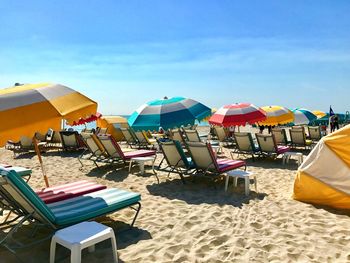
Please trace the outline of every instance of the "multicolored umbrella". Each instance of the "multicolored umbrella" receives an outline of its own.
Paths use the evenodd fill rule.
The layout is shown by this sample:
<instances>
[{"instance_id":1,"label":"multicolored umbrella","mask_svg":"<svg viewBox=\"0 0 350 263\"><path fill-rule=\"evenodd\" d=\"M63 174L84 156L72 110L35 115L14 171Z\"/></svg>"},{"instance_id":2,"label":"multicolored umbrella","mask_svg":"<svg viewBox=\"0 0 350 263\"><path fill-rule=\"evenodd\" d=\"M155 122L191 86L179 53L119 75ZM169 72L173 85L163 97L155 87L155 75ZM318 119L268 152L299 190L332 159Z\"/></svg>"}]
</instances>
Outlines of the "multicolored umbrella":
<instances>
[{"instance_id":1,"label":"multicolored umbrella","mask_svg":"<svg viewBox=\"0 0 350 263\"><path fill-rule=\"evenodd\" d=\"M179 127L183 125L193 125L196 119L201 120L205 118L211 114L211 109L208 107L194 100L181 97L175 97L168 99L166 96L164 99L151 101L143 105L138 109L129 117L128 122L131 127L136 130L157 130L161 127L164 129Z\"/></svg>"},{"instance_id":2,"label":"multicolored umbrella","mask_svg":"<svg viewBox=\"0 0 350 263\"><path fill-rule=\"evenodd\" d=\"M56 130L60 130L62 119L65 119L68 123L72 123L80 118L85 118L95 114L97 109L97 103L94 101L74 90L65 86L58 84L41 83L39 84L32 84L20 85L0 90L0 119L2 123L0 126L0 147L4 145L7 140L19 140L21 136L25 136L32 137L36 131L45 134L49 128Z\"/></svg>"},{"instance_id":3,"label":"multicolored umbrella","mask_svg":"<svg viewBox=\"0 0 350 263\"><path fill-rule=\"evenodd\" d=\"M276 125L290 123L294 121L294 115L292 111L284 107L280 106L265 106L260 108L266 112L267 117L266 120L259 122L259 125L274 126Z\"/></svg>"},{"instance_id":4,"label":"multicolored umbrella","mask_svg":"<svg viewBox=\"0 0 350 263\"><path fill-rule=\"evenodd\" d=\"M216 108L212 108L211 110L211 114L205 118L203 120L208 122L210 118L217 110Z\"/></svg>"},{"instance_id":5,"label":"multicolored umbrella","mask_svg":"<svg viewBox=\"0 0 350 263\"><path fill-rule=\"evenodd\" d=\"M292 111L294 115L294 124L297 125L309 124L312 121L317 119L317 116L314 114L309 110L302 108L298 108L293 110Z\"/></svg>"},{"instance_id":6,"label":"multicolored umbrella","mask_svg":"<svg viewBox=\"0 0 350 263\"><path fill-rule=\"evenodd\" d=\"M317 119L319 119L324 117L328 114L322 111L316 110L312 111L312 113L317 116Z\"/></svg>"},{"instance_id":7,"label":"multicolored umbrella","mask_svg":"<svg viewBox=\"0 0 350 263\"><path fill-rule=\"evenodd\" d=\"M227 127L234 126L246 125L247 123L252 124L266 119L266 113L255 105L248 103L235 103L237 104L226 105L219 109L209 120L209 124Z\"/></svg>"}]
</instances>

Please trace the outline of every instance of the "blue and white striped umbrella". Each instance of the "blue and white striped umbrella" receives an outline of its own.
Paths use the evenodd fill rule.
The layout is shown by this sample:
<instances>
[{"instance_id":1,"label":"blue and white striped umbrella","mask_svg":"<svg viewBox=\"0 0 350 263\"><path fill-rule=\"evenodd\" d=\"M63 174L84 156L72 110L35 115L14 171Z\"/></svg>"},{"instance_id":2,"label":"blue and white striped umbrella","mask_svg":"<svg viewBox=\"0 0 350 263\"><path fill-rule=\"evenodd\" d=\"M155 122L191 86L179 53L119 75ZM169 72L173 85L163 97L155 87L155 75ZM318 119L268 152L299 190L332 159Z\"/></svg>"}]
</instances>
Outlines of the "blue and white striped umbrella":
<instances>
[{"instance_id":1,"label":"blue and white striped umbrella","mask_svg":"<svg viewBox=\"0 0 350 263\"><path fill-rule=\"evenodd\" d=\"M164 99L151 101L143 105L139 108L129 117L128 122L131 127L136 130L157 130L161 127L164 129L179 127L182 125L193 125L196 119L201 120L211 115L211 109L208 107L194 100L181 97L174 97L169 99L165 97Z\"/></svg>"},{"instance_id":2,"label":"blue and white striped umbrella","mask_svg":"<svg viewBox=\"0 0 350 263\"><path fill-rule=\"evenodd\" d=\"M314 114L309 110L302 108L298 108L291 111L294 113L294 124L297 125L309 124L312 121L317 119L317 116Z\"/></svg>"}]
</instances>

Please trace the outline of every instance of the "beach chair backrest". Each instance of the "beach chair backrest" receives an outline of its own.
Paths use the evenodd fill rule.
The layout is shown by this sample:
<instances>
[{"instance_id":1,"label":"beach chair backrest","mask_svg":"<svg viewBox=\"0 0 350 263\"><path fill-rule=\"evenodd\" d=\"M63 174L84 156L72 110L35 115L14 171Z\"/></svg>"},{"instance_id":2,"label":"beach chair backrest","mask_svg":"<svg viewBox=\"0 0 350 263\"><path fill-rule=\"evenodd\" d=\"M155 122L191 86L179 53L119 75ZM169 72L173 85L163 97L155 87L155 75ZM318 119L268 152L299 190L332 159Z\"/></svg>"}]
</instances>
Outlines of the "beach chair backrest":
<instances>
[{"instance_id":1,"label":"beach chair backrest","mask_svg":"<svg viewBox=\"0 0 350 263\"><path fill-rule=\"evenodd\" d=\"M128 142L134 142L134 138L131 133L129 129L127 128L120 128L121 131L123 135L125 140Z\"/></svg>"},{"instance_id":2,"label":"beach chair backrest","mask_svg":"<svg viewBox=\"0 0 350 263\"><path fill-rule=\"evenodd\" d=\"M21 136L20 140L21 146L26 147L33 147L33 140L30 138L26 136Z\"/></svg>"},{"instance_id":3,"label":"beach chair backrest","mask_svg":"<svg viewBox=\"0 0 350 263\"><path fill-rule=\"evenodd\" d=\"M256 133L256 137L261 151L264 152L273 153L277 152L277 146L274 139L273 135L257 134Z\"/></svg>"},{"instance_id":4,"label":"beach chair backrest","mask_svg":"<svg viewBox=\"0 0 350 263\"><path fill-rule=\"evenodd\" d=\"M46 135L41 134L40 132L36 132L34 136L35 138L41 142L47 141L46 140Z\"/></svg>"},{"instance_id":5,"label":"beach chair backrest","mask_svg":"<svg viewBox=\"0 0 350 263\"><path fill-rule=\"evenodd\" d=\"M47 206L37 195L23 179L13 170L9 171L1 170L0 168L0 176L1 182L0 187L2 192L6 193L7 197L12 199L10 201L18 205L25 211L29 214L29 213L33 213L33 217L41 221L45 220L52 225L53 225L55 221L55 217L51 210Z\"/></svg>"},{"instance_id":6,"label":"beach chair backrest","mask_svg":"<svg viewBox=\"0 0 350 263\"><path fill-rule=\"evenodd\" d=\"M183 167L187 168L189 167L189 163L184 153L180 142L178 141L171 140L171 141L162 142L160 143L160 147L169 166L176 167Z\"/></svg>"},{"instance_id":7,"label":"beach chair backrest","mask_svg":"<svg viewBox=\"0 0 350 263\"><path fill-rule=\"evenodd\" d=\"M134 133L136 137L139 142L139 143L144 144L144 143L148 143L142 131L134 131Z\"/></svg>"},{"instance_id":8,"label":"beach chair backrest","mask_svg":"<svg viewBox=\"0 0 350 263\"><path fill-rule=\"evenodd\" d=\"M201 140L197 131L198 130L192 130L184 129L185 137L186 135L186 140L190 142L201 142Z\"/></svg>"},{"instance_id":9,"label":"beach chair backrest","mask_svg":"<svg viewBox=\"0 0 350 263\"><path fill-rule=\"evenodd\" d=\"M255 149L255 148L251 133L245 132L236 132L235 131L234 136L236 143L237 148L241 151L246 152L254 151Z\"/></svg>"},{"instance_id":10,"label":"beach chair backrest","mask_svg":"<svg viewBox=\"0 0 350 263\"><path fill-rule=\"evenodd\" d=\"M190 153L193 161L197 169L204 170L218 170L218 167L215 156L213 152L209 143L197 142L187 142L187 146Z\"/></svg>"},{"instance_id":11,"label":"beach chair backrest","mask_svg":"<svg viewBox=\"0 0 350 263\"><path fill-rule=\"evenodd\" d=\"M145 140L148 144L152 144L150 140L151 137L149 136L152 136L150 132L148 131L149 132L143 131L142 130L142 134Z\"/></svg>"},{"instance_id":12,"label":"beach chair backrest","mask_svg":"<svg viewBox=\"0 0 350 263\"><path fill-rule=\"evenodd\" d=\"M53 143L62 143L61 137L59 132L58 131L54 131L53 134L51 141Z\"/></svg>"},{"instance_id":13,"label":"beach chair backrest","mask_svg":"<svg viewBox=\"0 0 350 263\"><path fill-rule=\"evenodd\" d=\"M286 144L287 141L285 129L281 128L272 128L271 131L272 134L275 138L276 143L279 144Z\"/></svg>"},{"instance_id":14,"label":"beach chair backrest","mask_svg":"<svg viewBox=\"0 0 350 263\"><path fill-rule=\"evenodd\" d=\"M181 133L180 129L175 129L171 130L171 139L174 140L178 141L182 143L183 141L182 133Z\"/></svg>"},{"instance_id":15,"label":"beach chair backrest","mask_svg":"<svg viewBox=\"0 0 350 263\"><path fill-rule=\"evenodd\" d=\"M291 129L290 131L290 135L292 144L297 145L302 145L302 146L306 145L306 139L304 131L304 129Z\"/></svg>"},{"instance_id":16,"label":"beach chair backrest","mask_svg":"<svg viewBox=\"0 0 350 263\"><path fill-rule=\"evenodd\" d=\"M308 126L309 135L311 140L320 140L322 136L321 135L321 130L320 126L312 126L314 127Z\"/></svg>"},{"instance_id":17,"label":"beach chair backrest","mask_svg":"<svg viewBox=\"0 0 350 263\"><path fill-rule=\"evenodd\" d=\"M227 136L225 131L223 127L218 126L214 126L214 129L217 137L220 142L223 142L226 138Z\"/></svg>"},{"instance_id":18,"label":"beach chair backrest","mask_svg":"<svg viewBox=\"0 0 350 263\"><path fill-rule=\"evenodd\" d=\"M91 133L81 132L81 136L83 139L90 152L92 153L96 156L100 156L103 154L104 150L103 146L97 142L97 139L95 134Z\"/></svg>"},{"instance_id":19,"label":"beach chair backrest","mask_svg":"<svg viewBox=\"0 0 350 263\"><path fill-rule=\"evenodd\" d=\"M52 142L53 137L54 133L54 130L50 128L49 128L45 136L45 140L48 142Z\"/></svg>"},{"instance_id":20,"label":"beach chair backrest","mask_svg":"<svg viewBox=\"0 0 350 263\"><path fill-rule=\"evenodd\" d=\"M62 143L65 148L69 147L72 148L77 148L79 147L79 143L77 138L78 134L76 131L60 131L61 139Z\"/></svg>"},{"instance_id":21,"label":"beach chair backrest","mask_svg":"<svg viewBox=\"0 0 350 263\"><path fill-rule=\"evenodd\" d=\"M121 154L122 152L117 142L112 140L114 139L111 135L107 134L100 134L99 133L98 138L105 149L108 155L113 158L122 158Z\"/></svg>"}]
</instances>

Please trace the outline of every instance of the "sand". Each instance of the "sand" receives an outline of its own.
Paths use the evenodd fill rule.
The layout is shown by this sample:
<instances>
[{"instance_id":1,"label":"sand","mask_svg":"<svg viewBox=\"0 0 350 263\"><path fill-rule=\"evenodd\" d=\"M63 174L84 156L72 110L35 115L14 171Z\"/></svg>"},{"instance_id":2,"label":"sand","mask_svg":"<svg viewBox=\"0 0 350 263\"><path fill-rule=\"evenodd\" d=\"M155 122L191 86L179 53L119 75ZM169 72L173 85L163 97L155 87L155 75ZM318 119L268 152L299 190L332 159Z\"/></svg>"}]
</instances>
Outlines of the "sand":
<instances>
[{"instance_id":1,"label":"sand","mask_svg":"<svg viewBox=\"0 0 350 263\"><path fill-rule=\"evenodd\" d=\"M126 230L133 217L133 210L127 209L97 220L112 227L116 233L119 262L350 262L350 216L345 212L322 208L296 201L291 198L294 178L298 166L295 160L286 165L282 165L282 160L258 159L254 162L247 157L248 170L255 173L258 179L258 193L252 191L249 197L245 197L243 183L234 189L231 181L228 192L224 192L224 180L214 181L199 177L187 179L187 184L183 185L178 175L173 174L168 178L166 173L159 172L160 185L147 166L144 176L139 175L137 165L130 174L119 166L107 166L97 169L91 162L85 161L84 170L79 170L78 153L68 153L53 151L42 154L51 186L83 179L89 179L108 186L126 189L141 193L142 199L142 208L135 225L131 230ZM0 148L0 162L32 168L33 174L29 184L36 189L45 187L37 157L32 154L25 154L13 160L12 152ZM31 248L18 251L19 258L24 262L48 262L50 241L46 241ZM106 241L98 245L95 253L83 252L83 262L111 262L112 256L110 243ZM0 262L19 262L10 252L0 248ZM69 251L59 246L56 262L70 262Z\"/></svg>"}]
</instances>

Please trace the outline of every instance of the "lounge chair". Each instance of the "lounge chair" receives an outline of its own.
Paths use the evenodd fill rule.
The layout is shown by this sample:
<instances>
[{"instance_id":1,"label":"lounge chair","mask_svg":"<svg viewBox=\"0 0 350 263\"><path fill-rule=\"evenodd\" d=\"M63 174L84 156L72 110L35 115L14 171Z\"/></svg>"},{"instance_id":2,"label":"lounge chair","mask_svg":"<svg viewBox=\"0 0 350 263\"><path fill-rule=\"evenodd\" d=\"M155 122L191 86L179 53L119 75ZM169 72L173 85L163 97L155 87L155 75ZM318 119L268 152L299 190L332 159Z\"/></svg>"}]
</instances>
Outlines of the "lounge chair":
<instances>
[{"instance_id":1,"label":"lounge chair","mask_svg":"<svg viewBox=\"0 0 350 263\"><path fill-rule=\"evenodd\" d=\"M156 143L156 140L154 139L150 139L147 135L145 131L135 131L131 130L131 131L136 137L138 142L138 146L141 148L147 148L151 147L154 148Z\"/></svg>"},{"instance_id":2,"label":"lounge chair","mask_svg":"<svg viewBox=\"0 0 350 263\"><path fill-rule=\"evenodd\" d=\"M279 145L284 145L286 146L291 143L289 142L288 141L286 131L285 129L281 128L273 128L271 129L271 133L275 138L276 144Z\"/></svg>"},{"instance_id":3,"label":"lounge chair","mask_svg":"<svg viewBox=\"0 0 350 263\"><path fill-rule=\"evenodd\" d=\"M228 136L224 128L220 126L214 126L213 128L216 136L219 142L223 144L229 145L233 145L234 143L234 139Z\"/></svg>"},{"instance_id":4,"label":"lounge chair","mask_svg":"<svg viewBox=\"0 0 350 263\"><path fill-rule=\"evenodd\" d=\"M109 158L108 155L95 134L91 133L81 132L81 137L87 147L87 148L78 158L79 162L83 168L83 164L82 160L89 160L93 162L96 166L98 169L99 167L97 163L98 162L105 162L103 163L109 162Z\"/></svg>"},{"instance_id":5,"label":"lounge chair","mask_svg":"<svg viewBox=\"0 0 350 263\"><path fill-rule=\"evenodd\" d=\"M235 169L244 167L246 170L246 165L245 161L241 160L225 159L223 158L217 159L211 147L210 143L196 142L187 142L187 147L190 153L193 162L194 162L197 172L201 172L205 175L207 174L216 175L220 175L224 173Z\"/></svg>"},{"instance_id":6,"label":"lounge chair","mask_svg":"<svg viewBox=\"0 0 350 263\"><path fill-rule=\"evenodd\" d=\"M308 126L309 139L313 141L314 142L318 142L322 137L321 130L320 126Z\"/></svg>"},{"instance_id":7,"label":"lounge chair","mask_svg":"<svg viewBox=\"0 0 350 263\"><path fill-rule=\"evenodd\" d=\"M129 128L120 128L121 131L127 144L132 148L133 146L137 146L138 145L138 141L136 137L131 131Z\"/></svg>"},{"instance_id":8,"label":"lounge chair","mask_svg":"<svg viewBox=\"0 0 350 263\"><path fill-rule=\"evenodd\" d=\"M108 129L109 128L102 128L100 127L96 130L96 134L106 134Z\"/></svg>"},{"instance_id":9,"label":"lounge chair","mask_svg":"<svg viewBox=\"0 0 350 263\"><path fill-rule=\"evenodd\" d=\"M197 130L187 129L183 129L183 132L185 136L187 142L200 142L202 141L201 138L198 133Z\"/></svg>"},{"instance_id":10,"label":"lounge chair","mask_svg":"<svg viewBox=\"0 0 350 263\"><path fill-rule=\"evenodd\" d=\"M271 156L275 158L279 155L289 151L291 149L287 146L283 146L279 145L278 146L273 135L269 134L271 135L259 134L257 132L256 136L258 144L260 149L260 153L263 155L267 156Z\"/></svg>"},{"instance_id":11,"label":"lounge chair","mask_svg":"<svg viewBox=\"0 0 350 263\"><path fill-rule=\"evenodd\" d=\"M156 151L152 150L138 150L123 152L118 143L111 135L107 134L105 135L98 135L98 138L101 143L106 151L110 159L116 160L116 161L120 160L121 161L125 164L130 161L131 158L140 157L149 157L154 156L155 159L156 157Z\"/></svg>"},{"instance_id":12,"label":"lounge chair","mask_svg":"<svg viewBox=\"0 0 350 263\"><path fill-rule=\"evenodd\" d=\"M81 144L79 139L79 135L77 131L60 131L61 140L63 148L65 151L74 150L78 150L82 149Z\"/></svg>"},{"instance_id":13,"label":"lounge chair","mask_svg":"<svg viewBox=\"0 0 350 263\"><path fill-rule=\"evenodd\" d=\"M53 131L52 129L52 133L48 133L46 137L46 141L47 143L46 147L48 147L50 149L56 149L60 150L63 149L62 141L60 133L57 131Z\"/></svg>"},{"instance_id":14,"label":"lounge chair","mask_svg":"<svg viewBox=\"0 0 350 263\"><path fill-rule=\"evenodd\" d=\"M161 150L167 163L167 167L163 168L161 168L161 163L158 168L160 170L169 172L169 174L173 172L174 173L178 173L183 183L185 183L185 181L183 175L185 174L189 174L191 170L195 169L195 166L191 158L186 157L181 144L179 141L174 140L170 140L168 141L158 142Z\"/></svg>"},{"instance_id":15,"label":"lounge chair","mask_svg":"<svg viewBox=\"0 0 350 263\"><path fill-rule=\"evenodd\" d=\"M136 210L136 214L131 224L132 227L134 223L141 207L140 201L141 199L140 194L114 188L106 189L57 202L45 204L23 179L14 171L8 171L0 170L0 194L6 201L9 208L17 214L17 220L14 224L5 226L10 228L5 237L0 240L0 246L3 246L13 253L9 241L15 240L15 232L27 222L37 230L37 226L44 226L54 230L62 228L112 213L128 207L132 208ZM34 240L35 244L39 240Z\"/></svg>"},{"instance_id":16,"label":"lounge chair","mask_svg":"<svg viewBox=\"0 0 350 263\"><path fill-rule=\"evenodd\" d=\"M180 129L171 129L173 130L169 130L169 138L175 141L179 141L183 146L185 142L184 143L184 138L182 133Z\"/></svg>"},{"instance_id":17,"label":"lounge chair","mask_svg":"<svg viewBox=\"0 0 350 263\"><path fill-rule=\"evenodd\" d=\"M231 156L233 159L233 153L237 153L239 157L240 154L246 155L247 154L252 156L253 162L255 159L255 155L259 155L260 150L258 146L256 146L253 140L252 134L247 132L235 132L234 135L235 140L236 144L236 149L235 149L231 152Z\"/></svg>"},{"instance_id":18,"label":"lounge chair","mask_svg":"<svg viewBox=\"0 0 350 263\"><path fill-rule=\"evenodd\" d=\"M33 139L30 138L25 136L21 136L20 140L18 142L8 141L5 147L8 151L9 150L13 151L14 155L14 158L23 153L27 153L31 151L35 151L34 145L33 143Z\"/></svg>"},{"instance_id":19,"label":"lounge chair","mask_svg":"<svg viewBox=\"0 0 350 263\"><path fill-rule=\"evenodd\" d=\"M313 144L312 140L306 139L305 131L303 127L300 129L290 129L291 146L295 148L298 147L303 147L306 149L310 148L311 149Z\"/></svg>"}]
</instances>

